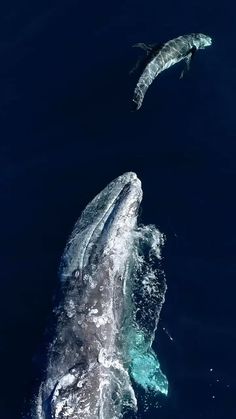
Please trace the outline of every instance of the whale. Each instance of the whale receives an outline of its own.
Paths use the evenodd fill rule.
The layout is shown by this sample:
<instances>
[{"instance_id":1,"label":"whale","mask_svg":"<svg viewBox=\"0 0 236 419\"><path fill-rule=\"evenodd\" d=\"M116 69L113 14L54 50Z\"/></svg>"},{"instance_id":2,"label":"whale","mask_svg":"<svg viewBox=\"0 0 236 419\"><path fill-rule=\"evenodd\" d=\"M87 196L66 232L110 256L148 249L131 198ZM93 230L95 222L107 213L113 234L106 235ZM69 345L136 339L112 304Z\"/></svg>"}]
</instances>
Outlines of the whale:
<instances>
[{"instance_id":1,"label":"whale","mask_svg":"<svg viewBox=\"0 0 236 419\"><path fill-rule=\"evenodd\" d=\"M186 35L180 36L165 43L159 44L152 44L138 43L133 46L144 49L147 55L144 61L145 65L141 75L135 88L132 101L133 101L134 110L140 109L145 95L148 88L154 80L160 73L184 59L186 63L186 68L181 73L180 78L183 78L185 71L189 69L193 57L196 51L200 49L204 49L212 44L212 39L207 35L200 33L194 33ZM138 68L139 61L136 66Z\"/></svg>"},{"instance_id":2,"label":"whale","mask_svg":"<svg viewBox=\"0 0 236 419\"><path fill-rule=\"evenodd\" d=\"M165 377L160 370L154 354L150 348L153 338L152 334L140 324L137 330L134 326L134 307L136 302L131 300L135 288L131 285L131 278L135 276L135 260L137 260L137 241L141 237L137 222L142 196L141 182L135 173L127 172L110 183L88 204L76 223L66 245L61 261L59 270L61 298L55 309L56 322L55 331L47 350L47 363L44 377L35 398L32 416L37 419L115 419L122 418L125 410L137 411L137 401L131 380L137 376L136 372L130 373L129 366L136 368L152 362L152 370L149 375L149 385L147 381L148 377L139 376L144 385L151 386L154 381L160 383L160 387L166 391ZM158 298L150 309L155 311L153 318L157 319L164 299L165 284L160 289ZM161 237L153 227L152 242ZM151 328L156 329L157 320L155 320ZM144 307L145 317L149 311ZM153 298L157 296L156 289Z\"/></svg>"}]
</instances>

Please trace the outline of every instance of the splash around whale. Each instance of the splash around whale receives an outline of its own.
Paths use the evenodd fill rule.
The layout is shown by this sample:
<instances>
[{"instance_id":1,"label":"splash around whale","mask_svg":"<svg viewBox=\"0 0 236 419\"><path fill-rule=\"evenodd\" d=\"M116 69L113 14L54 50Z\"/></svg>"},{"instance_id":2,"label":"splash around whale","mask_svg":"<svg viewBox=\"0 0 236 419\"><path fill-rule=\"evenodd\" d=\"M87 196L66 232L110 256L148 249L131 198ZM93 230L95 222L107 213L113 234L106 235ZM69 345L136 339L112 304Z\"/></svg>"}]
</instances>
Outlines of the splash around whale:
<instances>
[{"instance_id":1,"label":"splash around whale","mask_svg":"<svg viewBox=\"0 0 236 419\"><path fill-rule=\"evenodd\" d=\"M122 418L127 411L137 411L137 399L133 385L140 386L146 391L168 393L168 382L161 370L156 354L151 347L153 342L166 289L165 279L160 267L161 256L160 252L164 236L153 226L138 226L137 221L142 195L141 183L134 172L128 172L114 180L89 203L75 225L65 249L60 268L60 285L62 298L55 310L57 319L55 333L48 348L46 372L33 406L33 418L42 419L113 419Z\"/></svg>"}]
</instances>

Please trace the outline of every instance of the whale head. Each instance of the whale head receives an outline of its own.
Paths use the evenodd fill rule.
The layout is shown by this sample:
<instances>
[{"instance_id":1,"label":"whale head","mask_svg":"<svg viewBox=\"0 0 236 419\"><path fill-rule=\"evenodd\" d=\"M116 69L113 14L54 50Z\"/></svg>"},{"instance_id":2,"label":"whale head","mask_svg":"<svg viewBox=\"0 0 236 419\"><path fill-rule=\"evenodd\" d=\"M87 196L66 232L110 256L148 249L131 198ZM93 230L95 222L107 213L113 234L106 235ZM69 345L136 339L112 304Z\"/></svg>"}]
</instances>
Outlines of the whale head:
<instances>
[{"instance_id":1,"label":"whale head","mask_svg":"<svg viewBox=\"0 0 236 419\"><path fill-rule=\"evenodd\" d=\"M196 48L199 49L204 49L212 44L212 38L206 35L201 33L196 33L198 34L193 34L193 42Z\"/></svg>"}]
</instances>

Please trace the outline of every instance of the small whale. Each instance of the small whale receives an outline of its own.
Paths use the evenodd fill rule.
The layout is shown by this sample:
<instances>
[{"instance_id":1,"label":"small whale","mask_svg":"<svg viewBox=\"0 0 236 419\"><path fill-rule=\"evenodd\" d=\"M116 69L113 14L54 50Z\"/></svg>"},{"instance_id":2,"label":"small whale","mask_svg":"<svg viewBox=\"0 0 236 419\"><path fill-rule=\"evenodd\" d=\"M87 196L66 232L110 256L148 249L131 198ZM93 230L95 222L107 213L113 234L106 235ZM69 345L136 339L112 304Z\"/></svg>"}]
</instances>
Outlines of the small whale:
<instances>
[{"instance_id":1,"label":"small whale","mask_svg":"<svg viewBox=\"0 0 236 419\"><path fill-rule=\"evenodd\" d=\"M212 39L208 36L201 33L192 33L192 34L180 36L163 44L149 44L139 43L134 45L134 47L138 47L143 49L146 51L147 55L144 61L144 68L134 91L133 102L136 111L141 107L146 91L155 78L163 71L184 59L186 63L186 68L181 72L180 79L184 76L185 71L189 70L192 58L198 49L204 49L212 44ZM135 70L140 64L140 59L135 67Z\"/></svg>"}]
</instances>

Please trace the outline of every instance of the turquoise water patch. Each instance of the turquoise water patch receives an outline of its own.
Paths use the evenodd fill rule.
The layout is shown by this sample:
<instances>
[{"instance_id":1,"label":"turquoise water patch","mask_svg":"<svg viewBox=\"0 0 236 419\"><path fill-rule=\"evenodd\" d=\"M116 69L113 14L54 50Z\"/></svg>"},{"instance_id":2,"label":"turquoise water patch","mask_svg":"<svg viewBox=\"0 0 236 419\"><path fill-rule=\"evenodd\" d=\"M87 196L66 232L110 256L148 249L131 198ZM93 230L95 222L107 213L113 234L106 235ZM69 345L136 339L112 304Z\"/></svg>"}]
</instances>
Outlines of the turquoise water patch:
<instances>
[{"instance_id":1,"label":"turquoise water patch","mask_svg":"<svg viewBox=\"0 0 236 419\"><path fill-rule=\"evenodd\" d=\"M144 388L145 391L151 390L155 392L160 392L165 395L169 394L168 393L168 381L165 375L161 372L160 364L154 351L150 347L141 331L135 331L133 330L130 337L130 347L129 351L130 363L130 373L135 382Z\"/></svg>"}]
</instances>

